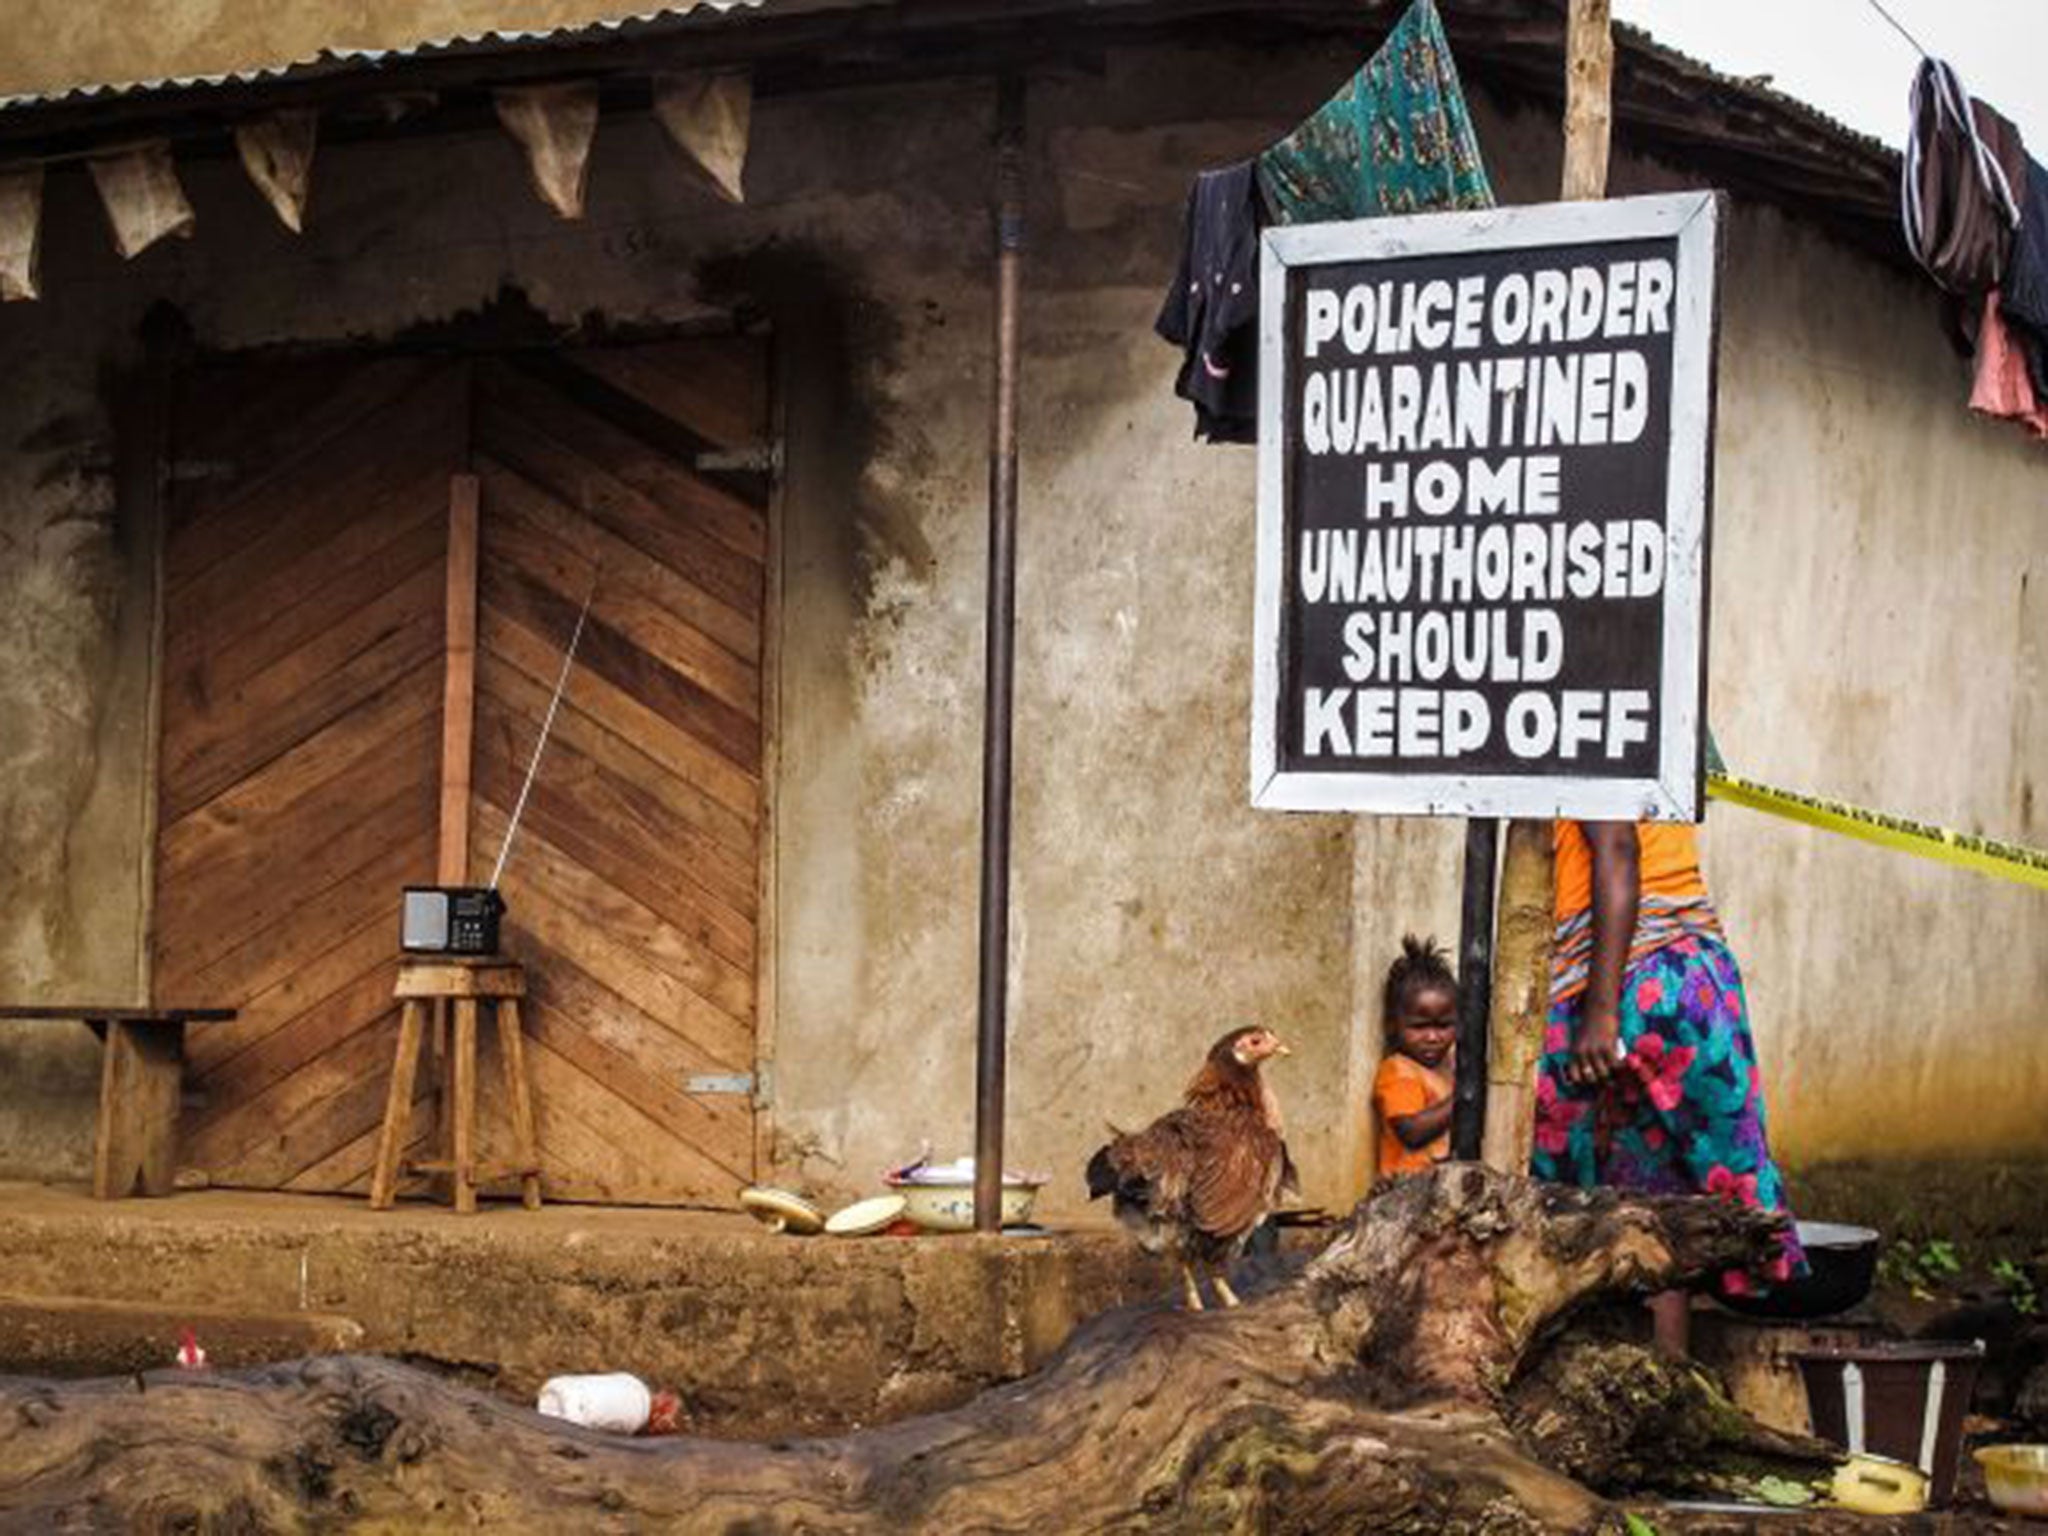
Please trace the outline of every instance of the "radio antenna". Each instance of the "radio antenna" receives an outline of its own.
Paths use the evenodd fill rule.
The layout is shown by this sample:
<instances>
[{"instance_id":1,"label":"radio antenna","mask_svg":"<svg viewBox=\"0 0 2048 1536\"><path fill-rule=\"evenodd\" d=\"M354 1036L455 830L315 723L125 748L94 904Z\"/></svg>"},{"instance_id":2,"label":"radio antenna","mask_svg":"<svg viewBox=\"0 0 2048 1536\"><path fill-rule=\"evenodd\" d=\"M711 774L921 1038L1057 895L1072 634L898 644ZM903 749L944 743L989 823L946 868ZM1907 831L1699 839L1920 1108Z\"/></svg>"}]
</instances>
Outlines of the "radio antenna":
<instances>
[{"instance_id":1,"label":"radio antenna","mask_svg":"<svg viewBox=\"0 0 2048 1536\"><path fill-rule=\"evenodd\" d=\"M568 680L585 622L597 589L601 570L593 573L591 585L578 616L564 656L562 667L540 730L488 888L495 891L508 857Z\"/></svg>"}]
</instances>

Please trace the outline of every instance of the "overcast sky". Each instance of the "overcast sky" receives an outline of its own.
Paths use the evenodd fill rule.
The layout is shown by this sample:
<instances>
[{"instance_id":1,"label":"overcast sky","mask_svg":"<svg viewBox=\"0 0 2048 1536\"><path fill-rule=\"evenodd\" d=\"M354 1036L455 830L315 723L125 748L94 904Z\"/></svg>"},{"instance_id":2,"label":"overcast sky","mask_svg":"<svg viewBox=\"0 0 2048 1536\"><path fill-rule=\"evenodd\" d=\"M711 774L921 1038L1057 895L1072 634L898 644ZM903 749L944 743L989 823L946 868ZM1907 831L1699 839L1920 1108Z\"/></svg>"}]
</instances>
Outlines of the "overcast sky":
<instances>
[{"instance_id":1,"label":"overcast sky","mask_svg":"<svg viewBox=\"0 0 2048 1536\"><path fill-rule=\"evenodd\" d=\"M1866 0L1611 0L1614 17L1647 30L1660 41L1732 75L1770 74L1775 87L1897 148L1903 141L1906 119L1905 98L1919 57ZM2048 163L2048 0L1881 0L1885 7L1929 52L1954 64L1969 90L2017 122L2035 158Z\"/></svg>"}]
</instances>

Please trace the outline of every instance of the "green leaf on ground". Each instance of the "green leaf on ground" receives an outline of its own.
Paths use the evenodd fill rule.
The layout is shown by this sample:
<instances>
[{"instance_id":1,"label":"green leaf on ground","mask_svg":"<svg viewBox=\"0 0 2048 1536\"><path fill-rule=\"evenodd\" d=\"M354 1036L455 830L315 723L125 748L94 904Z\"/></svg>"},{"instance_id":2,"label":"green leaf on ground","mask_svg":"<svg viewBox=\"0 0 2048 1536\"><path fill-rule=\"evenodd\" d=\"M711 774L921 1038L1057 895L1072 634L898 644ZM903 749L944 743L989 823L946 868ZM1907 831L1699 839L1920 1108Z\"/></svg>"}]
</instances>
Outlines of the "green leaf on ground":
<instances>
[{"instance_id":1,"label":"green leaf on ground","mask_svg":"<svg viewBox=\"0 0 2048 1536\"><path fill-rule=\"evenodd\" d=\"M1765 1476L1756 1480L1753 1486L1756 1497L1766 1503L1774 1506L1791 1508L1802 1507L1814 1501L1816 1496L1813 1487L1795 1480L1774 1476Z\"/></svg>"}]
</instances>

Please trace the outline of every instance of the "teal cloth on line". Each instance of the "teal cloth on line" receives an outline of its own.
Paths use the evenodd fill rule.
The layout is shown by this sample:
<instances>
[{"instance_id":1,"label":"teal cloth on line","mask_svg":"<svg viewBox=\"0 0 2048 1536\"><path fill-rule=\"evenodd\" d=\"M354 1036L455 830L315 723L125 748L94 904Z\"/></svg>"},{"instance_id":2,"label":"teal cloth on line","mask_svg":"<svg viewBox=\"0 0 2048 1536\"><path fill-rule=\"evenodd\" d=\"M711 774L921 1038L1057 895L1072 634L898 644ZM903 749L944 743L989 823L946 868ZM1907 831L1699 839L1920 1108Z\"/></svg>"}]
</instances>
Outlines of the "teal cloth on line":
<instances>
[{"instance_id":1,"label":"teal cloth on line","mask_svg":"<svg viewBox=\"0 0 2048 1536\"><path fill-rule=\"evenodd\" d=\"M1268 209L1275 222L1291 224L1440 210L1488 208L1495 201L1434 0L1415 0L1379 50L1323 107L1257 159L1257 176Z\"/></svg>"}]
</instances>

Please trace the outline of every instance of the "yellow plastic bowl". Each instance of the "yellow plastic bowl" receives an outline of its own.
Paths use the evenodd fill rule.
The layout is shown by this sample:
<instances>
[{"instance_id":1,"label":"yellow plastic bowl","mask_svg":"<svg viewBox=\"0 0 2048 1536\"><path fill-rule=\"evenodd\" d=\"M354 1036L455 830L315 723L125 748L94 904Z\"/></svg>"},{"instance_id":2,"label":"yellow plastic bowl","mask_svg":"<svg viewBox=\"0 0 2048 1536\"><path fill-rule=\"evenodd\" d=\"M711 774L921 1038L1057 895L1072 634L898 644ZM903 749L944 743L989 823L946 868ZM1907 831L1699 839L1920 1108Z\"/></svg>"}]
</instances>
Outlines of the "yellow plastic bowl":
<instances>
[{"instance_id":1,"label":"yellow plastic bowl","mask_svg":"<svg viewBox=\"0 0 2048 1536\"><path fill-rule=\"evenodd\" d=\"M1919 1468L1897 1460L1865 1453L1852 1454L1836 1471L1832 1486L1833 1497L1840 1506L1863 1514L1892 1515L1916 1513L1927 1507L1930 1480Z\"/></svg>"},{"instance_id":2,"label":"yellow plastic bowl","mask_svg":"<svg viewBox=\"0 0 2048 1536\"><path fill-rule=\"evenodd\" d=\"M2048 1516L2048 1445L2015 1444L1980 1448L1974 1453L1985 1473L1988 1493L1994 1505L2004 1512L2034 1516Z\"/></svg>"}]
</instances>

